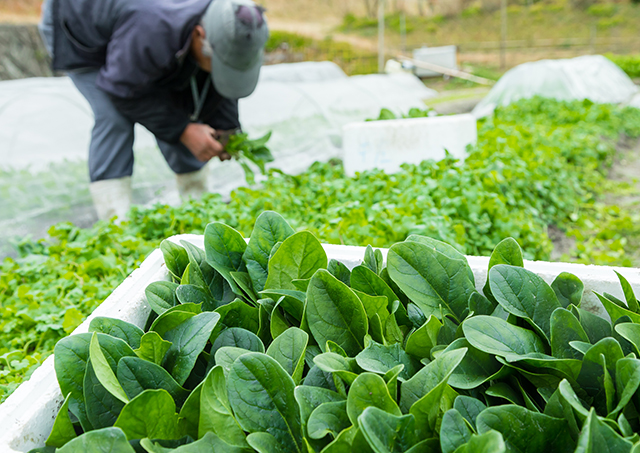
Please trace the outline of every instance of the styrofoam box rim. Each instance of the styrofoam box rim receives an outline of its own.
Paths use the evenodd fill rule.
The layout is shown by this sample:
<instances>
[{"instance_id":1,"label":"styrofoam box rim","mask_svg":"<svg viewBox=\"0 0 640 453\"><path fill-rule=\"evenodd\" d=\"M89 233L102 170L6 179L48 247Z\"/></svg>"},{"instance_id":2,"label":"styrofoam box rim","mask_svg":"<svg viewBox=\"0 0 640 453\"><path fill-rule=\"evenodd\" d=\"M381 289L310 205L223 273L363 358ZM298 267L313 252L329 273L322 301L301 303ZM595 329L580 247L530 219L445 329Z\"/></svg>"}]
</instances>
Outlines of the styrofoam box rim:
<instances>
[{"instance_id":1,"label":"styrofoam box rim","mask_svg":"<svg viewBox=\"0 0 640 453\"><path fill-rule=\"evenodd\" d=\"M393 128L400 124L403 126L412 126L425 124L434 125L458 122L461 120L470 120L475 124L477 120L473 115L466 113L463 114L440 116L413 118L402 118L380 121L352 122L343 126L343 131L346 132L355 129L366 129Z\"/></svg>"},{"instance_id":2,"label":"styrofoam box rim","mask_svg":"<svg viewBox=\"0 0 640 453\"><path fill-rule=\"evenodd\" d=\"M16 452L26 452L33 448L43 446L63 401L55 374L52 355L34 372L29 381L23 383L0 407L0 451L9 453ZM115 317L143 327L150 309L146 302L144 291L149 283L169 279L168 273L160 250L155 250L72 334L86 333L92 319L100 316ZM640 268L620 268L578 264L525 261L525 267L539 275L550 284L560 272L569 272L580 278L585 286L584 307L604 317L608 317L593 291L608 292L619 297L624 297L614 270L624 275L636 291L640 291ZM329 259L335 259L352 268L361 263L365 252L365 247L331 245L325 244L324 248ZM475 275L476 287L480 290L485 284L489 258L469 256L468 262ZM172 242L187 241L202 248L204 243L203 235L179 235L170 238ZM381 249L386 260L387 249Z\"/></svg>"}]
</instances>

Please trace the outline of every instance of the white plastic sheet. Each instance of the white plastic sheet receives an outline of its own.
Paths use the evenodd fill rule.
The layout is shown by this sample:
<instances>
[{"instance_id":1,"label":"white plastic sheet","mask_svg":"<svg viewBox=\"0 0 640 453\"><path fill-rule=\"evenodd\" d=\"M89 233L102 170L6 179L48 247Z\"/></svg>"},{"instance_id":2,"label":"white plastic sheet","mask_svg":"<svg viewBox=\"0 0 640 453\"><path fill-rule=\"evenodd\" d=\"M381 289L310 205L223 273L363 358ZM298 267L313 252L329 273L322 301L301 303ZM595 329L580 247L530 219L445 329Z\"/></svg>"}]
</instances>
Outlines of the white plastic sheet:
<instances>
[{"instance_id":1,"label":"white plastic sheet","mask_svg":"<svg viewBox=\"0 0 640 453\"><path fill-rule=\"evenodd\" d=\"M638 91L638 87L631 80L619 67L603 56L584 56L572 59L548 60L522 64L512 69L505 74L482 101L473 109L473 114L478 118L490 115L497 106L509 104L523 98L529 98L537 95L562 100L575 100L588 99L600 103L618 103L629 102Z\"/></svg>"},{"instance_id":2,"label":"white plastic sheet","mask_svg":"<svg viewBox=\"0 0 640 453\"><path fill-rule=\"evenodd\" d=\"M424 107L423 100L436 96L436 92L427 88L416 78L408 74L374 75L347 77L338 66L330 62L305 62L264 67L257 89L251 96L240 101L240 118L244 129L253 136L273 131L271 146L278 161L273 165L287 171L303 170L282 167L280 160L292 155L315 160L336 155L340 142L341 128L347 123L377 116L381 108L388 108L399 113L414 107ZM4 82L0 82L0 169L29 169L35 172L45 169L49 164L72 160L86 160L87 152L93 121L91 111L87 103L68 78L37 78ZM155 148L155 142L151 134L142 127L137 127L134 149L139 152ZM142 166L163 166L159 152L153 157L145 156ZM214 180L212 189L217 188Z\"/></svg>"},{"instance_id":3,"label":"white plastic sheet","mask_svg":"<svg viewBox=\"0 0 640 453\"><path fill-rule=\"evenodd\" d=\"M93 119L89 106L67 77L44 79L28 79L0 83L0 177L11 178L10 184L0 184L1 207L0 212L0 257L2 253L3 237L17 233L38 236L46 232L46 224L62 220L77 220L79 208L88 223L92 215L88 191L86 162ZM340 156L341 128L348 123L378 116L380 108L389 108L399 113L414 107L424 107L423 100L435 96L435 91L428 89L415 76L404 74L348 77L332 62L289 64L265 67L257 88L251 96L240 101L240 118L244 130L254 137L273 131L269 145L276 159L272 166L293 174L303 171L313 162ZM159 201L173 203L178 201L174 179L156 146L152 135L140 126L136 131L136 160L133 178L134 202L144 204ZM210 190L226 194L244 183L244 174L237 163L213 161L208 166L210 174ZM40 229L31 228L30 223L40 223Z\"/></svg>"},{"instance_id":4,"label":"white plastic sheet","mask_svg":"<svg viewBox=\"0 0 640 453\"><path fill-rule=\"evenodd\" d=\"M310 82L323 81L335 79L343 79L348 77L344 71L335 63L327 61L321 62L305 62L264 66L261 71L260 78L260 83L269 81L286 82Z\"/></svg>"},{"instance_id":5,"label":"white plastic sheet","mask_svg":"<svg viewBox=\"0 0 640 453\"><path fill-rule=\"evenodd\" d=\"M0 82L0 169L16 169L29 168L34 171L44 170L49 163L80 159L86 160L93 121L92 113L88 103L75 87L69 78L33 78ZM136 132L136 149L156 146L153 136L140 127Z\"/></svg>"}]
</instances>

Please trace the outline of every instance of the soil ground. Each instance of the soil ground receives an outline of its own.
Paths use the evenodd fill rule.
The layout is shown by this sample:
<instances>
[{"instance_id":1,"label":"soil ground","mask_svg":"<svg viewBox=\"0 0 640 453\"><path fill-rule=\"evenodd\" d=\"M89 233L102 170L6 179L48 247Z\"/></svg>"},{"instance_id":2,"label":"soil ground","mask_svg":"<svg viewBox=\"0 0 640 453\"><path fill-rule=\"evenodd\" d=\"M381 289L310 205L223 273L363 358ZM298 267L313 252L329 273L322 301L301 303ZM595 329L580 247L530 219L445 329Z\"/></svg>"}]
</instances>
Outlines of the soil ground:
<instances>
[{"instance_id":1,"label":"soil ground","mask_svg":"<svg viewBox=\"0 0 640 453\"><path fill-rule=\"evenodd\" d=\"M607 200L608 203L625 208L631 212L636 213L640 211L640 140L630 140L622 145L619 159L614 165L609 175L611 179L627 182L633 185L634 189L630 194L612 199ZM626 247L633 249L631 256L636 266L640 267L640 237L626 237L632 247Z\"/></svg>"},{"instance_id":2,"label":"soil ground","mask_svg":"<svg viewBox=\"0 0 640 453\"><path fill-rule=\"evenodd\" d=\"M632 187L628 194L615 197L611 196L605 201L609 204L614 205L633 213L638 213L640 210L640 140L629 140L622 143L620 147L620 153L609 174L609 179L630 183ZM633 249L631 257L636 266L640 267L640 238L632 235L626 238L629 244L628 249Z\"/></svg>"},{"instance_id":3,"label":"soil ground","mask_svg":"<svg viewBox=\"0 0 640 453\"><path fill-rule=\"evenodd\" d=\"M37 21L40 11L40 7L42 0L0 0L0 23L4 22L15 23L33 23Z\"/></svg>"},{"instance_id":4,"label":"soil ground","mask_svg":"<svg viewBox=\"0 0 640 453\"><path fill-rule=\"evenodd\" d=\"M640 139L628 139L621 141L618 145L618 154L608 174L608 178L613 181L628 183L630 188L623 194L609 194L602 200L606 205L615 207L622 212L637 213L640 207ZM548 234L554 245L554 249L551 254L551 261L557 261L570 255L576 244L575 238L567 236L565 232L554 225L549 225ZM640 266L640 238L634 233L626 237L627 243L625 249L635 266Z\"/></svg>"},{"instance_id":5,"label":"soil ground","mask_svg":"<svg viewBox=\"0 0 640 453\"><path fill-rule=\"evenodd\" d=\"M610 170L609 177L614 180L628 182L634 184L636 188L636 193L625 196L621 198L606 200L609 202L620 204L625 206L634 207L640 206L640 140L624 140L619 147L619 154L618 158Z\"/></svg>"},{"instance_id":6,"label":"soil ground","mask_svg":"<svg viewBox=\"0 0 640 453\"><path fill-rule=\"evenodd\" d=\"M575 238L567 236L566 233L556 226L554 225L549 225L547 232L553 244L553 249L550 256L550 261L560 261L565 256L570 255L575 246L576 242Z\"/></svg>"}]
</instances>

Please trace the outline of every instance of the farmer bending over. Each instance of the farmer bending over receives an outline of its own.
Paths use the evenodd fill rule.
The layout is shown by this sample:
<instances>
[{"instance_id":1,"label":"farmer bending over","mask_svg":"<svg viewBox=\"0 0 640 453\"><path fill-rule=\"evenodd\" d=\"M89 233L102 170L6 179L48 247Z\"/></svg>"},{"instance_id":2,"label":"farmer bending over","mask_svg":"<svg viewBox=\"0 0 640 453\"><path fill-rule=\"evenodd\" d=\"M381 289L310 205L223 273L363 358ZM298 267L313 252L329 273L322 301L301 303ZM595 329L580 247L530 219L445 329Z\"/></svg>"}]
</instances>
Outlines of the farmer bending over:
<instances>
[{"instance_id":1,"label":"farmer bending over","mask_svg":"<svg viewBox=\"0 0 640 453\"><path fill-rule=\"evenodd\" d=\"M131 203L131 178L134 160L133 151L134 125L139 122L155 135L158 145L168 164L177 176L177 183L181 196L198 195L206 190L205 164L212 158L230 159L217 137L222 133L240 128L237 100L252 93L257 83L265 44L268 38L268 28L262 8L247 0L45 0L40 30L53 61L53 69L67 72L75 85L91 105L95 118L89 153L90 190L100 219L126 215Z\"/></svg>"}]
</instances>

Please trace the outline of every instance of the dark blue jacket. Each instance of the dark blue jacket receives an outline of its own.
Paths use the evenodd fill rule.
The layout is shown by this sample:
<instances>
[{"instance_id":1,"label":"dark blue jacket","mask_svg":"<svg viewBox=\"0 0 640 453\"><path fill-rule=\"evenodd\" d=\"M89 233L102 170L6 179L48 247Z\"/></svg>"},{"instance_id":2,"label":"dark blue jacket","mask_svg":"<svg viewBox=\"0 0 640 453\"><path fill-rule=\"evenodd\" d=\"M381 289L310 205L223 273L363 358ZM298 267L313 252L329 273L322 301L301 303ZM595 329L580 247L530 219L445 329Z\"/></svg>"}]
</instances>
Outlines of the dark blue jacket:
<instances>
[{"instance_id":1,"label":"dark blue jacket","mask_svg":"<svg viewBox=\"0 0 640 453\"><path fill-rule=\"evenodd\" d=\"M192 112L193 105L189 81L192 75L196 75L201 85L206 79L206 74L200 71L190 55L191 34L212 0L53 0L52 11L54 23L53 69L67 71L88 68L99 69L98 87L109 94L117 108L131 120L145 126L159 138L169 142L178 142ZM212 89L200 119L216 128L229 129L239 127L237 116L237 101L224 99Z\"/></svg>"}]
</instances>

